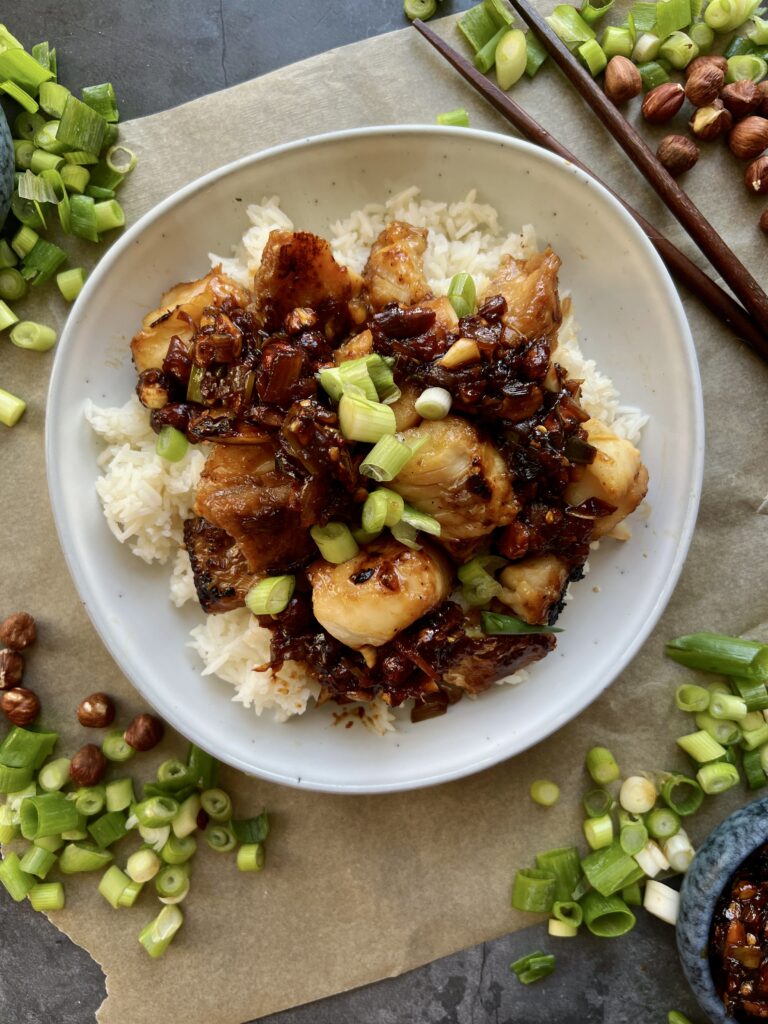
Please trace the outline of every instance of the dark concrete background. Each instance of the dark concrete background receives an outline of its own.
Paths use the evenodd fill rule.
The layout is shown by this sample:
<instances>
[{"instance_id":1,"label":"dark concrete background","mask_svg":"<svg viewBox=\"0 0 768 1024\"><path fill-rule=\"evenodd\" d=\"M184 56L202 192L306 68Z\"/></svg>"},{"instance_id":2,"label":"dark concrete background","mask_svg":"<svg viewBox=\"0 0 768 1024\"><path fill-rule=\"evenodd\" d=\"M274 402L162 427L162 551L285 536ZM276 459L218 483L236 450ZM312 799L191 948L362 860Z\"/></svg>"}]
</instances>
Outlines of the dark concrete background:
<instances>
[{"instance_id":1,"label":"dark concrete background","mask_svg":"<svg viewBox=\"0 0 768 1024\"><path fill-rule=\"evenodd\" d=\"M109 80L115 83L122 119L147 115L339 45L405 26L400 0L141 0L67 0L8 0L0 10L0 17L27 46L45 38L57 47L61 81L74 87ZM672 929L641 913L636 930L620 940L601 941L585 935L575 940L549 940L544 925L462 952L412 973L262 1020L264 1024L556 1024L662 1024L673 1007L696 1018L696 1009L677 966ZM0 1024L91 1024L105 991L102 973L94 961L25 904L15 905L0 890ZM536 948L557 953L557 972L544 981L525 988L509 972L509 963ZM440 13L465 9L473 0L444 0ZM124 1024L164 1024L156 1022L126 1020Z\"/></svg>"}]
</instances>

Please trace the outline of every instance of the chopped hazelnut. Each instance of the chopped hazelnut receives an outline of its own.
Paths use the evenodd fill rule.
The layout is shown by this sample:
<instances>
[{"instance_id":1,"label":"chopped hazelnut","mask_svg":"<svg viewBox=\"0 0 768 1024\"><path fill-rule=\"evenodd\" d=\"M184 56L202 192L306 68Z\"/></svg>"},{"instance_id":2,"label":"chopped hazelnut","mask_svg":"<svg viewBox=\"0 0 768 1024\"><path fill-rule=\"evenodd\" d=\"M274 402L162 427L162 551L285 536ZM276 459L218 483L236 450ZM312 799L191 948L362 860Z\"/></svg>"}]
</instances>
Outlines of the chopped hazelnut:
<instances>
[{"instance_id":1,"label":"chopped hazelnut","mask_svg":"<svg viewBox=\"0 0 768 1024\"><path fill-rule=\"evenodd\" d=\"M18 652L8 649L0 650L0 690L7 690L16 687L21 683L24 672L24 660L22 655Z\"/></svg>"},{"instance_id":2,"label":"chopped hazelnut","mask_svg":"<svg viewBox=\"0 0 768 1024\"><path fill-rule=\"evenodd\" d=\"M730 129L732 125L732 115L724 107L722 101L718 99L711 104L705 107L698 108L689 124L692 132L696 137L704 141L711 141Z\"/></svg>"},{"instance_id":3,"label":"chopped hazelnut","mask_svg":"<svg viewBox=\"0 0 768 1024\"><path fill-rule=\"evenodd\" d=\"M748 190L751 194L757 194L761 195L768 194L768 156L761 156L750 163L745 172L745 183Z\"/></svg>"}]
</instances>

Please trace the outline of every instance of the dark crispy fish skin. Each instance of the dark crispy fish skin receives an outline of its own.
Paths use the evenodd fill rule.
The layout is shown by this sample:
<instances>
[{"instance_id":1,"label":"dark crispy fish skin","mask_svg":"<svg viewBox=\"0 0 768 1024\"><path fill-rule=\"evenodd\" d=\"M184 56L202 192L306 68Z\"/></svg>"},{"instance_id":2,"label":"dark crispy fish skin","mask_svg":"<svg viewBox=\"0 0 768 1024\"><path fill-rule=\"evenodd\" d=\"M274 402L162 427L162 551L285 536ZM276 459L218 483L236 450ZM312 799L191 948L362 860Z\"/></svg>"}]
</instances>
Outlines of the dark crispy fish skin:
<instances>
[{"instance_id":1,"label":"dark crispy fish skin","mask_svg":"<svg viewBox=\"0 0 768 1024\"><path fill-rule=\"evenodd\" d=\"M204 611L213 614L227 612L243 606L245 596L258 577L249 571L247 563L235 541L229 534L200 517L194 517L185 521L183 533L185 547L189 555L199 602Z\"/></svg>"}]
</instances>

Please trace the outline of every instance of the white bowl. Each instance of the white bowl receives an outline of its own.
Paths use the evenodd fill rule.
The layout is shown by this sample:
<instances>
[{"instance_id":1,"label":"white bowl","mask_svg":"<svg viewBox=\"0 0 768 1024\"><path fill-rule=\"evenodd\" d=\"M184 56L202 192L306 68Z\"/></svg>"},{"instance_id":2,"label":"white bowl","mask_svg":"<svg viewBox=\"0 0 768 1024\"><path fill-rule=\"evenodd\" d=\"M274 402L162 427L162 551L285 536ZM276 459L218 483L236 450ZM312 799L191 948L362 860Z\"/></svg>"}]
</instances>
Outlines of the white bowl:
<instances>
[{"instance_id":1,"label":"white bowl","mask_svg":"<svg viewBox=\"0 0 768 1024\"><path fill-rule=\"evenodd\" d=\"M155 709L186 736L236 768L274 781L332 792L382 792L434 784L478 771L522 751L555 731L593 701L625 667L649 634L670 597L688 549L699 500L703 455L703 420L700 382L691 336L677 292L652 246L622 207L598 184L562 159L513 138L472 130L407 125L341 132L280 147L242 159L188 185L144 216L106 254L79 297L59 344L50 386L46 440L49 490L63 550L86 609L116 662ZM583 348L618 384L624 401L650 413L641 448L650 473L649 516L634 521L634 536L628 543L606 542L591 560L591 572L563 613L557 650L532 669L529 681L518 687L496 686L476 700L465 699L441 717L414 725L404 718L396 732L381 739L362 728L335 728L329 708L315 710L282 725L232 703L232 687L211 677L201 678L198 658L185 646L190 628L203 617L199 608L175 609L168 600L168 568L149 568L111 537L95 493L97 444L81 412L87 398L106 405L123 405L136 385L127 342L167 286L205 274L208 251L227 253L246 227L245 204L276 192L296 225L322 234L331 221L413 184L420 186L425 197L452 201L477 187L480 200L496 205L507 229L531 222L562 258L561 287L572 292Z\"/></svg>"}]
</instances>

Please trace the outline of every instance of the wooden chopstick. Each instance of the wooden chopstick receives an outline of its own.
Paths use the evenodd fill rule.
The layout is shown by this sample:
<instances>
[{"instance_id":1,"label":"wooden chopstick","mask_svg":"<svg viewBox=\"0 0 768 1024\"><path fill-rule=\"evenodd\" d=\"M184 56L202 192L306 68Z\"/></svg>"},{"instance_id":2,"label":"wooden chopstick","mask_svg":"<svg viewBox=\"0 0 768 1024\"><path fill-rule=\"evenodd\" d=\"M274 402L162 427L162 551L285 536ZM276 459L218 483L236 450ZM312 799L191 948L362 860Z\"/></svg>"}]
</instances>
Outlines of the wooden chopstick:
<instances>
[{"instance_id":1,"label":"wooden chopstick","mask_svg":"<svg viewBox=\"0 0 768 1024\"><path fill-rule=\"evenodd\" d=\"M614 196L634 218L647 235L671 273L706 305L709 310L762 358L768 360L768 340L756 327L741 305L737 302L597 175L556 139L527 112L422 21L416 19L412 24L432 46L527 139L573 163L594 178Z\"/></svg>"},{"instance_id":2,"label":"wooden chopstick","mask_svg":"<svg viewBox=\"0 0 768 1024\"><path fill-rule=\"evenodd\" d=\"M755 318L760 331L768 331L768 296L685 192L681 189L640 136L597 85L586 69L582 67L542 17L524 0L511 0L512 5L566 76L655 190L744 306Z\"/></svg>"}]
</instances>

